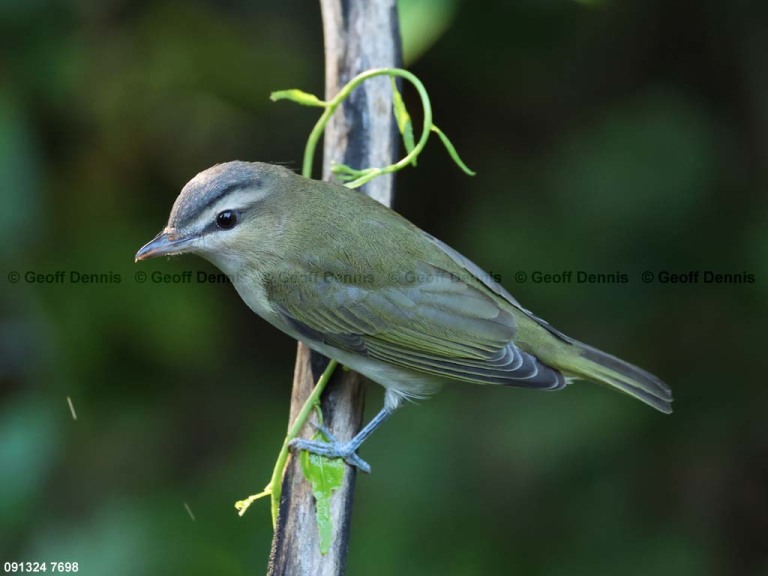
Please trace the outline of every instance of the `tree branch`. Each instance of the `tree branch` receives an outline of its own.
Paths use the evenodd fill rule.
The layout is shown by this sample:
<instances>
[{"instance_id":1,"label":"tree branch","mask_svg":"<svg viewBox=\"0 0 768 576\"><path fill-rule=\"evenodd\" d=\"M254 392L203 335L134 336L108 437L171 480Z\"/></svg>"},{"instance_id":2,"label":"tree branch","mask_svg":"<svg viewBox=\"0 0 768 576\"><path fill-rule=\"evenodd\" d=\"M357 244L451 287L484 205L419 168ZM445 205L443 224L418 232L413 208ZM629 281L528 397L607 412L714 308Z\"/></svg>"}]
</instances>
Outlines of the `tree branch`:
<instances>
[{"instance_id":1,"label":"tree branch","mask_svg":"<svg viewBox=\"0 0 768 576\"><path fill-rule=\"evenodd\" d=\"M280 507L268 571L270 575L300 575L327 576L343 574L350 533L350 521L356 471L347 466L342 486L332 496L331 509L334 537L330 551L324 556L320 554L319 537L315 516L315 505L309 484L303 477L298 458L290 458L283 480ZM396 0L321 0L325 43L326 99L330 99L352 77L370 68L399 66L401 58ZM399 138L392 114L392 96L389 78L381 77L364 82L344 103L327 127L324 142L323 178L330 181L332 162L340 162L355 168L389 165L396 160ZM361 427L364 398L359 375L337 369L322 399L324 422L341 442L352 438ZM328 359L299 344L293 384L289 424L293 422L306 399L328 363ZM360 190L389 206L393 193L393 174L374 179ZM301 437L309 437L315 432L306 425Z\"/></svg>"}]
</instances>

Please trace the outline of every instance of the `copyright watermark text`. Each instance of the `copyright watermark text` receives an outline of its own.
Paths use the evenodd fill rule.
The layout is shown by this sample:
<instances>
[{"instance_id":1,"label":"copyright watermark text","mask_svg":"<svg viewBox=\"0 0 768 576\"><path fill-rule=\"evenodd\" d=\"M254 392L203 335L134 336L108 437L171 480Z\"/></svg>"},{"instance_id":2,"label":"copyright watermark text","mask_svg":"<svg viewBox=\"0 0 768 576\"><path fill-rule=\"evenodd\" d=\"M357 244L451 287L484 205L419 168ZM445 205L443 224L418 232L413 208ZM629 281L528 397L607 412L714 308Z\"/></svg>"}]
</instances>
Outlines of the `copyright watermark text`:
<instances>
[{"instance_id":1,"label":"copyright watermark text","mask_svg":"<svg viewBox=\"0 0 768 576\"><path fill-rule=\"evenodd\" d=\"M749 285L757 283L756 276L753 272L741 271L736 272L708 270L695 270L679 271L665 270L634 272L625 272L621 271L603 272L580 270L566 270L554 272L538 270L530 271L517 271L514 276L516 282L520 284L528 283L539 284L574 284L597 285L622 285L640 281L645 284L680 285Z\"/></svg>"},{"instance_id":2,"label":"copyright watermark text","mask_svg":"<svg viewBox=\"0 0 768 576\"><path fill-rule=\"evenodd\" d=\"M495 283L509 286L513 284L622 286L636 283L666 285L752 285L758 283L756 274L748 271L688 270L603 271L570 269L557 271L543 270L518 270L508 279L497 273L491 272L476 276L468 270L448 272L436 269L430 272L406 271L389 272L385 275L373 271L344 273L336 271L276 272L260 276L262 281L269 284L304 286L310 287L325 283L355 286L405 286L460 282L472 284L479 281L489 286ZM236 284L242 275L244 280L253 281L246 272L230 275L202 270L174 272L135 270L126 272L69 270L12 270L5 273L7 282L13 285L61 285L84 286L115 285L126 283L149 285Z\"/></svg>"},{"instance_id":3,"label":"copyright watermark text","mask_svg":"<svg viewBox=\"0 0 768 576\"><path fill-rule=\"evenodd\" d=\"M104 272L87 272L71 270L70 271L60 270L50 272L34 271L36 270L18 271L13 270L7 273L8 282L15 284L21 283L26 284L62 284L81 285L104 284L120 284L123 280L123 275L112 271Z\"/></svg>"}]
</instances>

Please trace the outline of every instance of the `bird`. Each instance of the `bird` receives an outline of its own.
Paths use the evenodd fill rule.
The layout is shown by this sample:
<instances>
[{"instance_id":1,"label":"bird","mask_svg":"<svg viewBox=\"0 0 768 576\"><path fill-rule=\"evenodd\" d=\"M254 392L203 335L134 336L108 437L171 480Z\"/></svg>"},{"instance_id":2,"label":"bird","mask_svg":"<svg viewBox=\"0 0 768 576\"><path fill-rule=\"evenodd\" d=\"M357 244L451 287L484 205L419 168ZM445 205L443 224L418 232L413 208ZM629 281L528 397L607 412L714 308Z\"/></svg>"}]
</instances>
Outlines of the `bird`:
<instances>
[{"instance_id":1,"label":"bird","mask_svg":"<svg viewBox=\"0 0 768 576\"><path fill-rule=\"evenodd\" d=\"M254 313L285 333L385 388L384 406L354 438L340 443L329 430L321 428L329 442L294 438L290 448L342 459L367 473L371 467L356 454L363 442L407 400L427 398L449 381L556 391L577 380L593 381L637 399L663 413L671 413L672 393L667 385L651 373L563 334L520 304L505 288L465 256L374 199L340 184L306 178L283 166L259 162L229 161L200 172L184 186L174 204L165 229L136 252L135 261L191 253L205 258L227 275L244 302Z\"/></svg>"}]
</instances>

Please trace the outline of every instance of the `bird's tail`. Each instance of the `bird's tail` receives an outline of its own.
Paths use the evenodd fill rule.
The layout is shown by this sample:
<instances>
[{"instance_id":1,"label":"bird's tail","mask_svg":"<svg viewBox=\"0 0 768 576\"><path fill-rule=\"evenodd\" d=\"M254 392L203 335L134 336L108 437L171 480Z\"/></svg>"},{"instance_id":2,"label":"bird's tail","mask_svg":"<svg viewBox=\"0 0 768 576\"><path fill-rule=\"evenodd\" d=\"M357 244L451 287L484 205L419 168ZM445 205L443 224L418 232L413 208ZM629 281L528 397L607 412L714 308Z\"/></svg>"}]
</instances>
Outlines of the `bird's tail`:
<instances>
[{"instance_id":1,"label":"bird's tail","mask_svg":"<svg viewBox=\"0 0 768 576\"><path fill-rule=\"evenodd\" d=\"M662 381L650 373L611 355L585 344L575 341L572 343L578 350L578 358L573 358L567 367L563 367L563 371L569 376L585 379L609 386L638 399L664 413L672 413L671 403L673 399L670 388Z\"/></svg>"}]
</instances>

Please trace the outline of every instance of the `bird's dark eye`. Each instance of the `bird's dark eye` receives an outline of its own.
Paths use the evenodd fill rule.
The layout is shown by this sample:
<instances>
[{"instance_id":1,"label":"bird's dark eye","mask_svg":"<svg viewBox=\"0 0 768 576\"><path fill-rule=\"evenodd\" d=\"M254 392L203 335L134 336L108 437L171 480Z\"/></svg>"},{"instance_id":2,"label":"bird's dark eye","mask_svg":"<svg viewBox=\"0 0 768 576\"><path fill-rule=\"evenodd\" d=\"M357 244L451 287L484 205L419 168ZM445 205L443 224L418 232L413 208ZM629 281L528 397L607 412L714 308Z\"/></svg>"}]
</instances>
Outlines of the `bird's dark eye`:
<instances>
[{"instance_id":1,"label":"bird's dark eye","mask_svg":"<svg viewBox=\"0 0 768 576\"><path fill-rule=\"evenodd\" d=\"M217 215L216 219L216 223L219 228L226 230L230 229L234 227L237 221L237 216L235 212L231 210L224 210Z\"/></svg>"}]
</instances>

